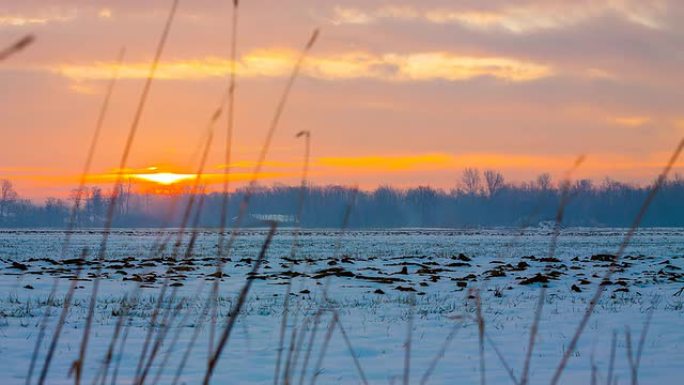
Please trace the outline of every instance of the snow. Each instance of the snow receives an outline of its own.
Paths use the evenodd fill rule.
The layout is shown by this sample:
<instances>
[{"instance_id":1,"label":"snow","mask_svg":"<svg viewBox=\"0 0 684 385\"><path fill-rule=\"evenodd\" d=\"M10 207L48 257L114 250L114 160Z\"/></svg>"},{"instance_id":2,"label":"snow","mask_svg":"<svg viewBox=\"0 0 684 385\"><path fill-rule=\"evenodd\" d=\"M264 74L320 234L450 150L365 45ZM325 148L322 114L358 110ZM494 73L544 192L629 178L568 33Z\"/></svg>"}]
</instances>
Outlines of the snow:
<instances>
[{"instance_id":1,"label":"snow","mask_svg":"<svg viewBox=\"0 0 684 385\"><path fill-rule=\"evenodd\" d=\"M303 275L293 281L289 324L300 329L305 319L310 333L314 314L324 302L322 291L327 287L328 307L336 310L370 384L401 383L403 378L408 319L413 315L410 383L419 383L452 330L458 329L427 383L480 383L478 340L474 301L466 299L470 288L480 288L486 332L519 378L525 359L530 330L540 290L539 284L521 285L523 279L557 270L562 275L549 283L530 371L531 383L546 383L550 379L609 263L589 260L592 255L615 253L626 230L573 228L561 231L555 256L560 262L542 262L537 259L547 257L552 232L548 229L518 230L503 229L467 230L411 229L338 232L326 230L305 230L299 237L297 256L305 260L290 269ZM608 285L563 376L561 384L589 384L594 363L600 383L605 383L613 332L617 333L615 372L622 384L630 379L624 330L630 328L635 347L650 310L653 314L638 375L642 383L678 384L684 352L684 295L675 295L683 286L684 229L646 229L638 232L620 263L630 263L611 280L625 282L628 292L617 291L619 284ZM64 234L59 231L29 230L0 230L0 371L3 384L23 384L54 275L60 277L58 300L52 310L49 336L54 326L71 275L44 259L59 260ZM155 241L173 234L173 230L140 229L115 231L111 236L85 369L83 383L91 383L110 341L121 300L139 285L107 266L130 256L131 266L124 269L127 275L156 273L157 280L143 287L140 304L134 308L117 382L131 383L167 265L160 263L142 267ZM290 270L283 257L289 256L293 237L292 230L279 230L268 253L267 260L253 286L213 379L213 383L272 384L286 280L279 273ZM205 278L216 269L210 259L215 255L217 234L209 230L200 232L194 258L196 270L184 271L173 303L164 303L165 310L185 301L150 372L150 384L164 355L171 354L158 383L170 383L195 327L211 282ZM222 280L219 312L223 322L252 265L246 258L256 258L267 231L258 229L242 231L224 271L229 275ZM49 384L72 384L66 373L77 355L92 281L82 281L50 370ZM317 384L360 384L360 378L339 329L334 329ZM201 382L206 366L209 329L205 326L182 377L188 384ZM485 345L486 378L488 384L508 384L512 382L489 341ZM304 382L309 385L332 314L326 311L321 318ZM76 232L68 257L78 256L83 246L95 251L101 238L99 230ZM525 261L530 267L518 272L504 267L505 276L489 277L497 266ZM336 276L314 279L313 275L332 268L341 268L355 277ZM293 370L293 382L299 383L305 352L304 347ZM402 282L382 283L359 277L401 278ZM38 362L40 367L50 338L45 339ZM27 264L27 270L12 269L12 262ZM289 348L292 328L288 328L285 347ZM171 340L178 331L179 339L171 351ZM396 290L398 286L415 289L415 293ZM580 294L569 289L574 283L582 288ZM467 262L457 258L460 252L472 260ZM86 266L85 273L95 273L95 266ZM466 289L456 285L459 280L467 283ZM476 279L460 279L474 273ZM584 278L591 284L578 284ZM374 294L378 288L386 294ZM404 266L408 274L400 274Z\"/></svg>"}]
</instances>

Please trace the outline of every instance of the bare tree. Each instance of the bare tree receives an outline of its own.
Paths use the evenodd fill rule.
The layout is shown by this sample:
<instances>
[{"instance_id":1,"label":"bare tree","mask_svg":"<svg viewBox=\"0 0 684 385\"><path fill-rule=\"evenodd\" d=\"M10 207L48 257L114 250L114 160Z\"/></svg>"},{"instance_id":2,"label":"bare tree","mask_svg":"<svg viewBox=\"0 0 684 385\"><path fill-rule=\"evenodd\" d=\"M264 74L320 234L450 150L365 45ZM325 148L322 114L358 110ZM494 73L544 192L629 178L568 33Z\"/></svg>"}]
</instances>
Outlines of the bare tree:
<instances>
[{"instance_id":1,"label":"bare tree","mask_svg":"<svg viewBox=\"0 0 684 385\"><path fill-rule=\"evenodd\" d=\"M106 205L106 201L102 192L101 188L97 187L92 187L90 190L90 196L88 200L89 213L91 224L99 223L100 220L104 217Z\"/></svg>"},{"instance_id":2,"label":"bare tree","mask_svg":"<svg viewBox=\"0 0 684 385\"><path fill-rule=\"evenodd\" d=\"M582 179L575 181L573 188L576 192L589 193L593 192L594 188L594 185L592 181L588 179Z\"/></svg>"},{"instance_id":3,"label":"bare tree","mask_svg":"<svg viewBox=\"0 0 684 385\"><path fill-rule=\"evenodd\" d=\"M18 195L14 189L12 183L6 179L2 179L0 182L0 221L8 214L8 210L10 205L18 198Z\"/></svg>"},{"instance_id":4,"label":"bare tree","mask_svg":"<svg viewBox=\"0 0 684 385\"><path fill-rule=\"evenodd\" d=\"M546 173L543 173L537 177L536 182L538 189L539 189L543 191L547 191L551 189L552 183L550 174Z\"/></svg>"},{"instance_id":5,"label":"bare tree","mask_svg":"<svg viewBox=\"0 0 684 385\"><path fill-rule=\"evenodd\" d=\"M461 183L464 191L468 194L476 195L482 192L482 185L480 173L478 169L474 168L466 168L463 172L461 179Z\"/></svg>"},{"instance_id":6,"label":"bare tree","mask_svg":"<svg viewBox=\"0 0 684 385\"><path fill-rule=\"evenodd\" d=\"M123 212L126 216L129 212L130 208L130 201L133 190L132 184L132 180L129 178L124 186L125 195L122 197L124 198L122 203L123 205L122 210L123 208Z\"/></svg>"},{"instance_id":7,"label":"bare tree","mask_svg":"<svg viewBox=\"0 0 684 385\"><path fill-rule=\"evenodd\" d=\"M673 183L677 184L681 184L684 183L684 177L683 175L679 173L675 173L671 179Z\"/></svg>"},{"instance_id":8,"label":"bare tree","mask_svg":"<svg viewBox=\"0 0 684 385\"><path fill-rule=\"evenodd\" d=\"M505 183L503 175L500 172L492 170L486 170L484 173L485 183L486 181L487 196L491 197L501 190L504 187Z\"/></svg>"},{"instance_id":9,"label":"bare tree","mask_svg":"<svg viewBox=\"0 0 684 385\"><path fill-rule=\"evenodd\" d=\"M44 216L43 223L49 226L60 226L64 225L64 220L68 217L69 213L69 207L63 200L51 197L46 200L44 207Z\"/></svg>"}]
</instances>

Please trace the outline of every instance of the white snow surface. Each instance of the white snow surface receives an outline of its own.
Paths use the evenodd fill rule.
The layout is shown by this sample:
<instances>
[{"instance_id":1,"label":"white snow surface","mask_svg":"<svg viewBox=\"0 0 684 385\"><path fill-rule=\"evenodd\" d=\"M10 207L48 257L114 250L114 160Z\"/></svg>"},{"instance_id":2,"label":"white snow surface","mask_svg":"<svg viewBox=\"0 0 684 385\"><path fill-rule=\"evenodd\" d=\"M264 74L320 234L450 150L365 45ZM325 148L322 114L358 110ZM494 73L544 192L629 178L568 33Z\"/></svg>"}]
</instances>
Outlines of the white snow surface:
<instances>
[{"instance_id":1,"label":"white snow surface","mask_svg":"<svg viewBox=\"0 0 684 385\"><path fill-rule=\"evenodd\" d=\"M519 380L528 347L529 335L541 289L540 283L519 284L538 273L559 275L548 282L539 329L531 357L530 384L548 384L610 262L591 256L616 253L626 233L625 229L574 228L561 230L553 260L539 261L548 256L553 231L547 229L515 230L511 229L463 230L417 229L360 231L304 230L297 235L296 264L287 262L292 248L294 230L278 230L212 378L212 384L273 384L286 284L286 271L299 273L292 281L289 318L282 361L291 363L291 383L346 384L363 383L339 327L333 330L326 354L320 353L333 312L323 311L313 343L309 345L315 314L320 308L336 311L368 383L387 384L404 382L407 337L411 335L408 376L409 384L480 384L480 362L475 300L467 298L471 288L480 289L485 330L485 374L487 384L513 384L496 348ZM157 278L143 283L139 303L131 310L124 352L115 351L114 362L121 360L116 383L133 383L145 336L165 329L163 321L151 326L149 322L166 275L175 283L162 305L162 314L173 314L177 305L181 305L149 370L145 383L171 384L194 329L201 326L199 338L178 383L200 384L207 366L209 325L197 325L212 281L206 276L214 272L218 233L212 230L199 231L190 269L166 274L176 235L174 230L113 230L109 240L82 383L93 384L107 350L124 296L130 296L142 283L125 279L137 275ZM617 337L614 374L621 384L631 382L626 334L629 329L635 351L648 316L653 312L638 373L641 384L681 384L684 373L684 293L684 229L640 229L633 238L595 310L561 379L560 384L589 384L593 374L599 383L606 383L613 336ZM38 377L75 265L64 265L59 260L78 257L85 246L96 255L103 234L99 230L76 231L67 255L61 255L64 238L63 230L0 230L0 384L24 384L51 287L56 279L58 288L32 381ZM80 281L49 371L47 384L74 384L68 375L71 364L77 358L96 266L84 266L85 280ZM229 312L258 255L267 230L242 230L223 269L226 275L220 282L219 331L223 329ZM155 241L170 239L164 260L149 263ZM330 268L350 276L315 277ZM307 366L302 365L309 346L312 354ZM323 363L318 373L312 372L320 356ZM398 280L388 284L368 277ZM183 260L185 236L178 259ZM434 369L428 379L424 376L432 364ZM106 383L112 382L113 362ZM529 267L515 269L523 261ZM570 290L575 284L582 292ZM436 360L444 346L444 356Z\"/></svg>"}]
</instances>

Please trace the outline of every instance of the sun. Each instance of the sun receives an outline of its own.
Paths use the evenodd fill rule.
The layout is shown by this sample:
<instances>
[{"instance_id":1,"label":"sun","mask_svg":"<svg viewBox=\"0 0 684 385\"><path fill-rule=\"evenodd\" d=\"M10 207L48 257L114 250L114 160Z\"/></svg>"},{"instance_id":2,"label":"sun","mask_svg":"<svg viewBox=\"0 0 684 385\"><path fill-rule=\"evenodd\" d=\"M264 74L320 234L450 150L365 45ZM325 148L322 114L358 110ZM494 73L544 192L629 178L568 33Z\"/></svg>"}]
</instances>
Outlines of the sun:
<instances>
[{"instance_id":1,"label":"sun","mask_svg":"<svg viewBox=\"0 0 684 385\"><path fill-rule=\"evenodd\" d=\"M177 183L195 178L197 176L194 174L184 174L169 172L157 172L153 173L144 173L130 174L130 177L137 179L155 183L167 186L172 185Z\"/></svg>"}]
</instances>

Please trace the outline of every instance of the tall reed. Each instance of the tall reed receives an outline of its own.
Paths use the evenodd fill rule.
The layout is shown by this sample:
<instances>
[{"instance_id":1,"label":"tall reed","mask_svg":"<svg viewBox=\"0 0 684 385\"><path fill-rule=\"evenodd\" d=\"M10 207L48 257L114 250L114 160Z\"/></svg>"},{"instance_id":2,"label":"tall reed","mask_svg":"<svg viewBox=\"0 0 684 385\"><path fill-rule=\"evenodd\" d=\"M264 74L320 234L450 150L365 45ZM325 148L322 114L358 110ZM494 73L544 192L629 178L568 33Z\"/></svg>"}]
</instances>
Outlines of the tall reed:
<instances>
[{"instance_id":1,"label":"tall reed","mask_svg":"<svg viewBox=\"0 0 684 385\"><path fill-rule=\"evenodd\" d=\"M29 34L21 38L4 49L0 50L0 61L3 61L25 49L29 46L34 43L36 39L34 35Z\"/></svg>"},{"instance_id":2,"label":"tall reed","mask_svg":"<svg viewBox=\"0 0 684 385\"><path fill-rule=\"evenodd\" d=\"M100 245L97 260L101 262L105 260L108 240L111 230L115 212L124 176L124 171L127 165L129 155L136 136L140 121L145 108L158 65L166 43L176 12L179 0L173 0L170 11L161 36L137 106L120 161L113 192L109 201L102 239ZM92 286L91 295L82 338L80 346L78 359L72 363L72 370L75 380L75 385L79 385L80 383L90 335L91 331L95 305L97 300L100 281L100 273L102 264L100 262L97 269L95 279Z\"/></svg>"}]
</instances>

